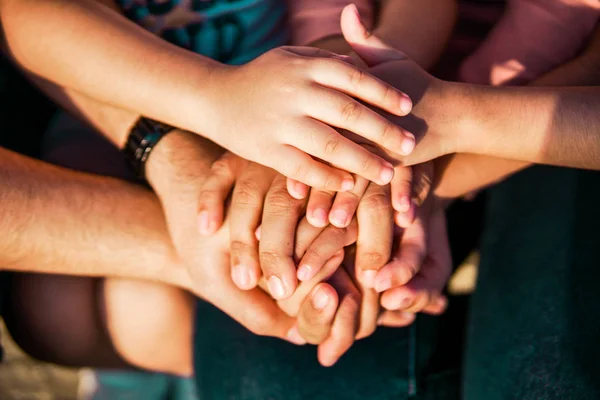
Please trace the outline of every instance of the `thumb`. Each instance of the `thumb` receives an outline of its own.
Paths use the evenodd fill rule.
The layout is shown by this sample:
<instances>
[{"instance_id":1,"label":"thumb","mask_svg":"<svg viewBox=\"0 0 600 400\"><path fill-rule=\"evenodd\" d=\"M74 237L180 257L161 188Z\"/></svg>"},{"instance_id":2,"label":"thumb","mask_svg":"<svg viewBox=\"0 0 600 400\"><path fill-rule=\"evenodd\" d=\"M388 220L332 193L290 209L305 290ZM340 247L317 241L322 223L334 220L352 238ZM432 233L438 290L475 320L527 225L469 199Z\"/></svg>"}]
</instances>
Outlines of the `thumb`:
<instances>
[{"instance_id":1,"label":"thumb","mask_svg":"<svg viewBox=\"0 0 600 400\"><path fill-rule=\"evenodd\" d=\"M377 37L371 35L362 23L360 19L360 15L356 5L350 4L343 9L341 16L341 28L345 39L359 57L370 67L389 61L408 59L405 54L393 48L382 41Z\"/></svg>"}]
</instances>

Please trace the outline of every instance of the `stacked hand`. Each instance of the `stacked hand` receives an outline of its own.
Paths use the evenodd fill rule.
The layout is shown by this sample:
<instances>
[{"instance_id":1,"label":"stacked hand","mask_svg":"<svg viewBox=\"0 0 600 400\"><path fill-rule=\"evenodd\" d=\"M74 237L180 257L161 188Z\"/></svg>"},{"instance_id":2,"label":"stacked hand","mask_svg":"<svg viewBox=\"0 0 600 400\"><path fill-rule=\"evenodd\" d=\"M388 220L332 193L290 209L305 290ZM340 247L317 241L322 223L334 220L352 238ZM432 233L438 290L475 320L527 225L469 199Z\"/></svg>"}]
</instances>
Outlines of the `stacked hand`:
<instances>
[{"instance_id":1,"label":"stacked hand","mask_svg":"<svg viewBox=\"0 0 600 400\"><path fill-rule=\"evenodd\" d=\"M324 365L332 365L357 339L370 335L378 325L403 326L410 324L416 312L442 313L447 305L442 291L450 272L450 260L443 210L436 206L429 191L433 173L432 163L405 168L408 159L393 148L381 148L376 141L368 142L346 131L343 137L363 154L381 154L395 163L393 178L370 181L359 175L354 176L352 189L340 192L338 186L310 188L297 181L290 181L272 169L243 159L195 135L176 131L161 141L148 161L147 176L162 202L170 232L177 251L187 264L196 294L215 305L255 333L282 338L296 344L319 344L319 360ZM346 39L373 74L407 87L407 92L413 95L435 90L435 80L406 57L366 34L353 10L347 8L342 21ZM400 124L418 120L419 101L412 116L394 122ZM387 121L391 114L381 112ZM331 124L344 129L344 124Z\"/></svg>"}]
</instances>

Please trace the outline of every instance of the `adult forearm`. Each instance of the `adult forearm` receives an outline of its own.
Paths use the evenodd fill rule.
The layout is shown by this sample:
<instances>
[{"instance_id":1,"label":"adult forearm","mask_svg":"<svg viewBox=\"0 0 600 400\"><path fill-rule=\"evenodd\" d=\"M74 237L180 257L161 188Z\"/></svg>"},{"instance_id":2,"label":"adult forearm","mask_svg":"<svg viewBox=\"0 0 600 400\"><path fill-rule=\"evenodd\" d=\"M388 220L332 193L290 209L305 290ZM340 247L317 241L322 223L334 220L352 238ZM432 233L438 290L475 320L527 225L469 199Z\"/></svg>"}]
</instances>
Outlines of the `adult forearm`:
<instances>
[{"instance_id":1,"label":"adult forearm","mask_svg":"<svg viewBox=\"0 0 600 400\"><path fill-rule=\"evenodd\" d=\"M0 149L0 200L2 204L0 216L0 265L2 269L91 276L109 276L160 281L184 287L190 286L186 271L179 261L171 244L159 202L152 193L139 186L122 181L72 171L27 158L4 149Z\"/></svg>"},{"instance_id":2,"label":"adult forearm","mask_svg":"<svg viewBox=\"0 0 600 400\"><path fill-rule=\"evenodd\" d=\"M457 13L457 0L383 0L381 6L379 15L374 34L395 48L402 51L426 69L432 67L441 55L449 39L456 21Z\"/></svg>"},{"instance_id":3,"label":"adult forearm","mask_svg":"<svg viewBox=\"0 0 600 400\"><path fill-rule=\"evenodd\" d=\"M69 1L65 0L2 0L0 4L0 13L7 49L12 58L25 70L60 86L77 91L93 99L160 120L202 134L205 121L210 121L211 109L211 73L219 64L206 58L177 47L146 31L109 8L90 0Z\"/></svg>"}]
</instances>

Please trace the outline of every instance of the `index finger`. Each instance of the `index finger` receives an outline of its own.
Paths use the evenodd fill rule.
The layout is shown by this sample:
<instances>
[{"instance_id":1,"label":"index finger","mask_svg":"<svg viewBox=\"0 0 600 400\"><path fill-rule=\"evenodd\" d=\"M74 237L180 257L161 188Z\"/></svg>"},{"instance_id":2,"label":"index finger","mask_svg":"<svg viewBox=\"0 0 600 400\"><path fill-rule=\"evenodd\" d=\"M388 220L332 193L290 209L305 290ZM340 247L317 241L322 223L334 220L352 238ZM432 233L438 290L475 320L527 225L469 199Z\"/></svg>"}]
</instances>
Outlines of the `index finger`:
<instances>
[{"instance_id":1,"label":"index finger","mask_svg":"<svg viewBox=\"0 0 600 400\"><path fill-rule=\"evenodd\" d=\"M336 56L322 50L316 52L314 48L286 47L287 51L301 56L313 58L310 72L314 80L321 85L341 91L364 102L398 116L404 116L410 113L412 109L412 102L409 96L393 86L375 77L364 70Z\"/></svg>"},{"instance_id":2,"label":"index finger","mask_svg":"<svg viewBox=\"0 0 600 400\"><path fill-rule=\"evenodd\" d=\"M393 243L393 231L394 227L389 185L382 187L371 182L357 208L358 234L356 253L356 274L358 279L364 287L370 289L374 287L376 274L390 259Z\"/></svg>"},{"instance_id":3,"label":"index finger","mask_svg":"<svg viewBox=\"0 0 600 400\"><path fill-rule=\"evenodd\" d=\"M265 199L259 246L259 257L262 271L268 283L269 290L274 298L280 300L292 295L297 285L296 268L294 261L294 242L296 227L303 211L305 201L296 199L289 195L286 186L286 177L279 175L274 180Z\"/></svg>"}]
</instances>

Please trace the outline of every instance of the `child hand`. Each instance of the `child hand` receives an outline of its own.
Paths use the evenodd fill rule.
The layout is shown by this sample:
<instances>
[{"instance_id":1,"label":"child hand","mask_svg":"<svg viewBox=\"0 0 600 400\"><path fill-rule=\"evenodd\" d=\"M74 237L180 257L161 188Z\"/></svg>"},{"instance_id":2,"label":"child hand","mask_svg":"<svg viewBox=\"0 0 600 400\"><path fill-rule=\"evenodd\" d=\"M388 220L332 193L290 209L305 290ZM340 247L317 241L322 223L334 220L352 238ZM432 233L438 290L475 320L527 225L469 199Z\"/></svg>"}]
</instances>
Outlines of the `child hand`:
<instances>
[{"instance_id":1,"label":"child hand","mask_svg":"<svg viewBox=\"0 0 600 400\"><path fill-rule=\"evenodd\" d=\"M344 191L352 189L354 182L350 172L380 184L388 184L394 175L392 165L338 133L334 128L345 129L367 139L385 149L398 154L409 154L415 146L414 136L360 102L363 102L397 116L404 116L410 112L412 103L409 98L398 90L323 49L286 47L273 50L241 67L226 67L213 73L219 92L211 99L214 103L215 117L205 134L218 144L247 159L270 167L289 177L318 189Z\"/></svg>"},{"instance_id":2,"label":"child hand","mask_svg":"<svg viewBox=\"0 0 600 400\"><path fill-rule=\"evenodd\" d=\"M443 312L446 306L446 298L441 294L451 274L451 259L446 230L446 224L444 210L436 205L430 191L433 172L433 163L427 163L415 167L416 203L423 203L418 207L415 221L404 229L396 232L397 248L390 262L379 271L375 279L375 289L382 294L381 301L382 306L389 310L400 310L411 313L422 312L433 314L438 314ZM396 223L403 218L396 213Z\"/></svg>"}]
</instances>

